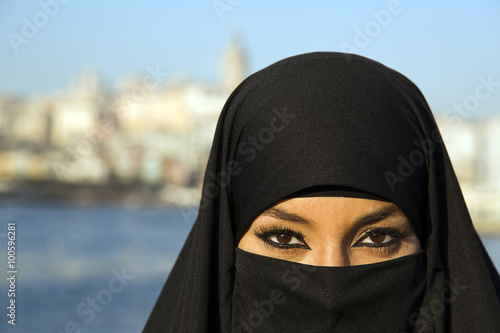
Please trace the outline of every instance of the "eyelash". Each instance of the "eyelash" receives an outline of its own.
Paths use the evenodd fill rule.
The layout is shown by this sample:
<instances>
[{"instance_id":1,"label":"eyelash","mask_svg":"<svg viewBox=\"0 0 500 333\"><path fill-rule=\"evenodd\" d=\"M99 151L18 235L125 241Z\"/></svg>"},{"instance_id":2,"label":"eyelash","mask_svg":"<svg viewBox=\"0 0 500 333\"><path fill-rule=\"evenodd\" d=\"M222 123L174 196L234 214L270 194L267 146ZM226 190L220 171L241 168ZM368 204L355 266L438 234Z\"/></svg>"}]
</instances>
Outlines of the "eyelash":
<instances>
[{"instance_id":1,"label":"eyelash","mask_svg":"<svg viewBox=\"0 0 500 333\"><path fill-rule=\"evenodd\" d=\"M307 249L310 250L310 248L304 240L305 235L299 231L288 227L279 226L273 227L275 226L269 227L261 226L256 231L255 229L254 234L263 241L265 245L273 249L284 251L291 250ZM382 252L390 252L401 244L401 239L405 237L406 232L396 227L374 227L364 230L362 236L357 239L352 247L366 247L369 251ZM360 243L368 237L379 234L380 234L392 237L392 240L378 245L374 243L362 244ZM280 244L268 239L274 236L274 237L284 235L294 237L299 241L306 245L294 244Z\"/></svg>"},{"instance_id":2,"label":"eyelash","mask_svg":"<svg viewBox=\"0 0 500 333\"><path fill-rule=\"evenodd\" d=\"M406 237L406 232L396 227L375 227L364 230L362 236L356 240L352 247L365 247L371 251L380 251L389 253L401 244L401 239ZM377 235L379 234L392 237L392 240L384 243L379 244L373 243L364 244L360 244L362 241L371 236Z\"/></svg>"},{"instance_id":3,"label":"eyelash","mask_svg":"<svg viewBox=\"0 0 500 333\"><path fill-rule=\"evenodd\" d=\"M289 250L306 249L310 249L304 239L306 237L300 231L287 227L280 226L274 227L267 227L261 226L256 230L254 232L255 236L259 237L263 241L265 245L278 250ZM281 235L285 235L293 237L307 245L304 246L299 244L280 244L274 242L268 239L274 236L278 236Z\"/></svg>"}]
</instances>

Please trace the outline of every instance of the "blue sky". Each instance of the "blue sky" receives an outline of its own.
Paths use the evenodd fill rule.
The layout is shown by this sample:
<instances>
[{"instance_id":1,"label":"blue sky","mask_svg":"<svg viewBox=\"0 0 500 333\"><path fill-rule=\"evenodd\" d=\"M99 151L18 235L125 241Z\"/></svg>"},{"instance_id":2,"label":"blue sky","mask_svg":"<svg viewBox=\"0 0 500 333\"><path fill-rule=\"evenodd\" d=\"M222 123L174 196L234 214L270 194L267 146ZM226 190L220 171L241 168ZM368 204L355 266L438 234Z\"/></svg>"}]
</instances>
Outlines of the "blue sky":
<instances>
[{"instance_id":1,"label":"blue sky","mask_svg":"<svg viewBox=\"0 0 500 333\"><path fill-rule=\"evenodd\" d=\"M111 88L122 78L131 74L144 72L148 66L157 65L175 76L184 76L207 82L218 80L221 52L233 33L239 33L247 51L250 73L288 56L313 51L342 51L348 45L356 47L353 52L375 59L403 73L420 87L435 113L441 112L473 95L481 77L500 83L500 1L493 0L463 1L402 0L398 1L285 1L231 0L167 1L157 0L135 1L59 0L58 8L53 7L57 0L37 0L7 1L0 1L0 93L30 96L54 92L69 87L70 81L89 68L97 69ZM500 112L500 84L474 109L473 117ZM24 38L23 31L27 19L32 24L38 23L37 31L13 48L12 35ZM43 6L51 8L53 16L40 14Z\"/></svg>"}]
</instances>

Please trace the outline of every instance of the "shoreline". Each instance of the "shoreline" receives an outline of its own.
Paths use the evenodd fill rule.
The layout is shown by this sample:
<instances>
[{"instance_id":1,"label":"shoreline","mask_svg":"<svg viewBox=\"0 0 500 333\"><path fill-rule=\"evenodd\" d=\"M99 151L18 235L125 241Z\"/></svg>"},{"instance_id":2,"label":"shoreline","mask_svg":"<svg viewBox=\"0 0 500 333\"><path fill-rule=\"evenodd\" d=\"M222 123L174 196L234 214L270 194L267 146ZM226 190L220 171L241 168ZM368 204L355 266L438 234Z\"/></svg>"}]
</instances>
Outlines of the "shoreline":
<instances>
[{"instance_id":1,"label":"shoreline","mask_svg":"<svg viewBox=\"0 0 500 333\"><path fill-rule=\"evenodd\" d=\"M100 185L74 184L63 183L56 181L41 181L37 182L29 181L16 181L18 182L0 183L0 203L24 202L49 203L64 203L80 205L93 205L105 203L117 205L144 205L156 207L160 206L165 207L174 207L185 206L194 207L198 205L199 201L197 193L201 191L197 188L188 188L169 185L151 185L138 183L122 184L117 183ZM182 196L176 195L182 192Z\"/></svg>"},{"instance_id":2,"label":"shoreline","mask_svg":"<svg viewBox=\"0 0 500 333\"><path fill-rule=\"evenodd\" d=\"M133 209L140 207L167 208L182 208L197 209L201 193L201 189L194 187L183 187L172 185L152 185L140 183L121 184L117 183L98 185L76 184L63 183L56 181L20 181L4 183L0 182L0 205L7 205L21 202L39 204L55 204L59 203L80 206L113 205ZM489 235L500 236L500 221L479 219L472 214L473 225L480 236ZM470 207L469 212L473 213Z\"/></svg>"}]
</instances>

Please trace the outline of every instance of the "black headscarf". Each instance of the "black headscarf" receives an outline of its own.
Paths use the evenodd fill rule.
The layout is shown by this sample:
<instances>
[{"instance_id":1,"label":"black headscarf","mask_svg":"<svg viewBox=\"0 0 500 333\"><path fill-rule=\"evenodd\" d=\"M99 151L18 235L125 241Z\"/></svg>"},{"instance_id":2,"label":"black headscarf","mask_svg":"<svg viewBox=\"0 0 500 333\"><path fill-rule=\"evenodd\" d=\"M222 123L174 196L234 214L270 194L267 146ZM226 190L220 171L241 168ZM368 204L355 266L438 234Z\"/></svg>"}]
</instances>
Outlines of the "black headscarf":
<instances>
[{"instance_id":1,"label":"black headscarf","mask_svg":"<svg viewBox=\"0 0 500 333\"><path fill-rule=\"evenodd\" d=\"M284 59L250 76L232 93L222 110L207 167L198 217L143 332L278 332L283 331L320 332L326 331L419 332L500 332L500 278L474 229L453 169L430 109L418 88L404 76L374 61L355 55L323 52L306 54ZM256 217L265 209L285 198L333 190L341 194L386 200L395 203L409 218L421 240L422 250L415 254L380 263L349 267L318 267L298 264L248 253L235 246ZM294 277L300 280L300 284L290 282ZM297 276L285 276L290 272L296 272Z\"/></svg>"}]
</instances>

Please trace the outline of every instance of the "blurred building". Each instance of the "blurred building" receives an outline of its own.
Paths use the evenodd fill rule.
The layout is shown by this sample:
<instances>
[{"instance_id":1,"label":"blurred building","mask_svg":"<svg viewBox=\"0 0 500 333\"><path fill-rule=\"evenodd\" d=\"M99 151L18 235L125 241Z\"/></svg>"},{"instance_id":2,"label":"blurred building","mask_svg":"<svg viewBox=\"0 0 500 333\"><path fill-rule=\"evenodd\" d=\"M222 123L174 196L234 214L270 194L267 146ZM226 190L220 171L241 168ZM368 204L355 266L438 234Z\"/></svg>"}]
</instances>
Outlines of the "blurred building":
<instances>
[{"instance_id":1,"label":"blurred building","mask_svg":"<svg viewBox=\"0 0 500 333\"><path fill-rule=\"evenodd\" d=\"M244 51L238 39L233 38L222 53L220 80L209 85L191 80L167 80L158 84L144 86L144 75L125 78L119 85L119 89L113 93L108 92L98 72L91 70L85 71L67 90L47 96L25 99L18 99L8 96L0 97L0 183L16 180L51 180L75 184L140 183L159 186L172 185L183 187L192 187L200 184L219 114L228 95L246 76L246 61Z\"/></svg>"},{"instance_id":2,"label":"blurred building","mask_svg":"<svg viewBox=\"0 0 500 333\"><path fill-rule=\"evenodd\" d=\"M231 93L242 80L246 75L246 57L240 40L237 35L234 35L231 40L229 44L228 44L221 60L221 64L222 72L221 78L222 80L221 85L223 89L227 94Z\"/></svg>"},{"instance_id":3,"label":"blurred building","mask_svg":"<svg viewBox=\"0 0 500 333\"><path fill-rule=\"evenodd\" d=\"M498 232L500 228L500 126L500 116L496 116L478 120L470 121L463 119L451 121L445 117L437 118L438 123L454 168L458 178L471 215L478 228L486 232L490 230Z\"/></svg>"}]
</instances>

